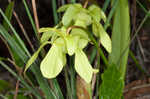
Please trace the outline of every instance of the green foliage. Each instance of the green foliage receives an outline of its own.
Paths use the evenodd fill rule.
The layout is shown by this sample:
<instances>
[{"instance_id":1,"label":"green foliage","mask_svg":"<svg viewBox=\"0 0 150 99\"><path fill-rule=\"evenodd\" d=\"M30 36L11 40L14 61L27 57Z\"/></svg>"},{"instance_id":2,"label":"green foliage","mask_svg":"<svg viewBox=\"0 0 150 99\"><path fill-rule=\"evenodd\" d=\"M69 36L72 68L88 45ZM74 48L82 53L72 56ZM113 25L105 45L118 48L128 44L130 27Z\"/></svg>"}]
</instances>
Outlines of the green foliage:
<instances>
[{"instance_id":1,"label":"green foliage","mask_svg":"<svg viewBox=\"0 0 150 99\"><path fill-rule=\"evenodd\" d=\"M121 75L121 74L118 70L116 65L111 65L111 66L106 69L108 70L104 70L106 71L102 74L102 83L100 87L100 91L99 95L100 93L99 99L120 99L120 98L122 95L123 90L124 86L124 79Z\"/></svg>"},{"instance_id":2,"label":"green foliage","mask_svg":"<svg viewBox=\"0 0 150 99\"><path fill-rule=\"evenodd\" d=\"M2 57L0 57L0 61L3 61L8 60L6 58Z\"/></svg>"},{"instance_id":3,"label":"green foliage","mask_svg":"<svg viewBox=\"0 0 150 99\"><path fill-rule=\"evenodd\" d=\"M38 98L36 99L42 99L39 93L29 85L28 85L24 79L20 76L17 75L9 66L4 63L5 62L0 61L0 64L6 69L15 77L27 88Z\"/></svg>"},{"instance_id":4,"label":"green foliage","mask_svg":"<svg viewBox=\"0 0 150 99\"><path fill-rule=\"evenodd\" d=\"M111 53L111 48L112 50L111 45L111 40L109 36L104 29L100 23L94 21L93 26L92 24L92 29L95 36L100 37L100 41L101 43L108 52Z\"/></svg>"},{"instance_id":5,"label":"green foliage","mask_svg":"<svg viewBox=\"0 0 150 99\"><path fill-rule=\"evenodd\" d=\"M112 38L112 52L109 56L109 62L112 63L117 64L118 68L121 73L122 76L125 76L126 67L128 56L129 47L130 37L130 20L129 13L128 0L121 0L121 1L119 0L118 3L114 17L113 23Z\"/></svg>"},{"instance_id":6,"label":"green foliage","mask_svg":"<svg viewBox=\"0 0 150 99\"><path fill-rule=\"evenodd\" d=\"M0 57L0 64L5 68L22 83L24 87L31 91L34 96L38 99L46 98L47 99L64 99L60 86L56 78L65 66L67 65L65 72L65 78L68 92L66 96L72 99L76 99L75 80L75 70L79 75L80 77L84 79L89 86L88 91L92 96L90 85L92 80L92 76L99 71L100 61L100 54L106 66L108 64L107 60L98 45L101 44L109 54L109 62L116 65L108 66L102 75L102 83L100 86L99 95L100 99L119 99L122 95L123 90L124 86L124 78L126 67L128 52L129 48L125 49L129 43L129 31L130 33L129 24L129 14L127 0L115 1L113 2L117 2L110 12L108 19L106 17L105 13L96 5L91 5L87 8L78 3L74 4L70 4L64 5L57 10L60 13L64 12L62 19L59 24L54 27L41 28L37 33L35 25L28 7L25 0L23 0L25 7L37 39L37 45L41 44L40 45L37 51L31 56L28 50L23 41L13 27L10 22L12 16L13 6L13 2L10 3L5 14L0 8L0 13L4 18L3 25L0 24L0 35L7 41L14 59L15 59L15 64L21 66L26 65L24 72L33 73L38 83L29 85L22 76L18 75L3 62L1 62L7 60L7 59ZM99 54L96 61L98 64L97 69L94 69L88 60L88 57L83 50L90 44L96 46L95 54L95 57L98 50ZM114 11L115 11L113 27L112 36L112 43L109 36L105 30L112 16ZM53 0L52 3L53 7L54 23L58 23L58 17L56 12L57 5L55 0ZM48 51L48 53L43 55L40 51L42 52L47 44L51 44L50 48ZM28 99L30 98L22 95L24 94L18 94L18 99ZM0 81L0 85L3 85L3 87L0 86L0 92L7 84ZM99 79L97 79L96 85L97 89L99 85ZM10 27L13 33L10 35L8 32ZM106 24L104 30L104 26L99 22L102 21ZM51 86L49 86L47 79L51 79L50 82ZM39 93L39 89L40 89L44 95L43 96ZM41 38L38 33L38 32L42 33ZM13 95L9 95L10 99L12 99ZM71 0L71 2L75 2L75 0ZM31 71L27 71L30 67ZM65 57L68 55L69 59ZM39 84L39 88L38 90L37 87ZM97 96L98 91L95 95ZM94 60L95 58L90 59ZM117 8L115 12L116 6ZM40 55L41 57L37 57ZM96 77L100 77L99 75ZM105 1L108 2L109 0ZM108 4L105 5L108 6Z\"/></svg>"},{"instance_id":7,"label":"green foliage","mask_svg":"<svg viewBox=\"0 0 150 99\"><path fill-rule=\"evenodd\" d=\"M10 2L5 11L5 15L7 18L9 22L12 18L13 12L14 2ZM10 48L11 53L16 64L17 65L21 67L22 65L23 67L23 63L19 61L21 60L20 59L16 52L12 49L14 48ZM9 25L6 20L3 20L3 25L6 30L9 31ZM16 41L18 41L14 35L13 36Z\"/></svg>"},{"instance_id":8,"label":"green foliage","mask_svg":"<svg viewBox=\"0 0 150 99\"><path fill-rule=\"evenodd\" d=\"M13 88L12 84L4 80L0 80L0 93L4 92Z\"/></svg>"},{"instance_id":9,"label":"green foliage","mask_svg":"<svg viewBox=\"0 0 150 99\"><path fill-rule=\"evenodd\" d=\"M26 96L22 94L18 94L17 97L17 99L32 99L28 96ZM6 99L14 99L14 95L7 95L8 98Z\"/></svg>"}]
</instances>

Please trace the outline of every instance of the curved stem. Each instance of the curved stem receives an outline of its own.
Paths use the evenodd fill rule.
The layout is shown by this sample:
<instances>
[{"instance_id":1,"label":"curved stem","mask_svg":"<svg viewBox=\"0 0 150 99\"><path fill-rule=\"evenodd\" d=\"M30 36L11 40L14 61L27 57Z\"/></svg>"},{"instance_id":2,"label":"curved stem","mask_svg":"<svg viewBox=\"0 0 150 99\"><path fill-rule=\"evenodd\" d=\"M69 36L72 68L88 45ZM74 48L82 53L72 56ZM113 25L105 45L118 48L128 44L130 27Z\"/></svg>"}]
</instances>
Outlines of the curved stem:
<instances>
[{"instance_id":1,"label":"curved stem","mask_svg":"<svg viewBox=\"0 0 150 99\"><path fill-rule=\"evenodd\" d=\"M82 28L84 27L76 26L70 26L67 30L67 34L69 34L72 29L77 28Z\"/></svg>"}]
</instances>

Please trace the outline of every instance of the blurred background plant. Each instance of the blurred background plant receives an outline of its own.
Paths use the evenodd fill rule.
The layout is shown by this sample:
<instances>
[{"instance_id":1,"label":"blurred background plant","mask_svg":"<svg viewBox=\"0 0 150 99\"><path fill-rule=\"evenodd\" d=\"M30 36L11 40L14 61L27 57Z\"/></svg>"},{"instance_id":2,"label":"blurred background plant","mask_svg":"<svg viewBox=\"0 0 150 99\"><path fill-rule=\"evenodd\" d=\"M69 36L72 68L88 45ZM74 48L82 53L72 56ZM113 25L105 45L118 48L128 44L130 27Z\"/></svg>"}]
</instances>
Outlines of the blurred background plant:
<instances>
[{"instance_id":1,"label":"blurred background plant","mask_svg":"<svg viewBox=\"0 0 150 99\"><path fill-rule=\"evenodd\" d=\"M80 3L85 4L86 0L43 0L45 1L37 0L17 0L13 1L9 0L0 0L0 42L1 46L0 51L0 97L4 99L44 99L42 98L51 99L99 99L97 98L104 99L120 99L123 92L126 96L125 92L131 88L124 89L124 84L129 85L133 80L146 79L149 77L149 73L150 69L148 67L150 55L149 52L150 51L149 44L149 12L149 0L141 1L143 0L137 0L128 2L128 0L101 0L103 1L95 0L89 0L87 5L95 4L102 8L107 16L106 22L101 22L106 30L110 35L112 39L112 53L108 54L99 44L99 40L92 36L90 37L92 41L94 46L88 45L84 50L88 57L93 67L99 68L100 72L96 75L93 75L93 78L91 84L88 84L82 79L77 75L74 69L74 57L69 58L67 57L68 62L66 67L63 70L63 71L57 78L48 80L42 76L39 68L41 60L43 59L50 46L46 46L41 52L38 58L27 72L26 76L23 75L23 71L28 60L39 47L40 45L40 35L38 31L40 27L52 27L59 23L62 17L62 13L57 13L57 9L61 6L65 4L72 3ZM125 99L133 99L131 96L127 97L125 96Z\"/></svg>"}]
</instances>

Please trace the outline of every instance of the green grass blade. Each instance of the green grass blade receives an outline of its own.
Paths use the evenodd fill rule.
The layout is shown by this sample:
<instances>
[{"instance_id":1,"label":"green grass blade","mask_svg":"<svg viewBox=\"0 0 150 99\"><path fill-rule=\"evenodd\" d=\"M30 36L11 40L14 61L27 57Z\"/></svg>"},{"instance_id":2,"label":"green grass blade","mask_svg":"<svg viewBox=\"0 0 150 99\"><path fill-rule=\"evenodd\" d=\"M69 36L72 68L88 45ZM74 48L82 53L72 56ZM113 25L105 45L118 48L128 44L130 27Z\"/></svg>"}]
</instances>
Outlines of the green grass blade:
<instances>
[{"instance_id":1,"label":"green grass blade","mask_svg":"<svg viewBox=\"0 0 150 99\"><path fill-rule=\"evenodd\" d=\"M124 51L128 45L130 41L130 20L129 13L128 0L117 0L119 1L117 5L117 7L115 11L114 19L113 23L112 40L112 53L110 53L109 58L109 62L112 63L117 64L118 68L121 73L122 77L124 77L125 76L127 60L128 59L128 55L129 47L128 48L126 51ZM122 57L122 53L124 53L124 54ZM119 64L118 62L119 60Z\"/></svg>"},{"instance_id":2,"label":"green grass blade","mask_svg":"<svg viewBox=\"0 0 150 99\"><path fill-rule=\"evenodd\" d=\"M39 36L37 31L35 23L32 17L29 9L27 5L26 0L22 0L25 7L26 12L29 18L31 24L34 31L35 35L39 41Z\"/></svg>"},{"instance_id":3,"label":"green grass blade","mask_svg":"<svg viewBox=\"0 0 150 99\"><path fill-rule=\"evenodd\" d=\"M5 14L9 21L11 20L12 16L13 9L14 5L14 2L10 2L5 11ZM7 31L9 28L9 27L6 21L4 19L3 24L3 25Z\"/></svg>"},{"instance_id":4,"label":"green grass blade","mask_svg":"<svg viewBox=\"0 0 150 99\"><path fill-rule=\"evenodd\" d=\"M17 43L11 35L9 34L8 33L2 25L0 23L0 33L6 40L10 46L15 52L16 50L18 54L19 52L18 56L22 58L21 59L24 61L27 61L27 57L24 56L26 56L26 52L25 54L24 51L22 49ZM23 56L25 57L22 57Z\"/></svg>"},{"instance_id":5,"label":"green grass blade","mask_svg":"<svg viewBox=\"0 0 150 99\"><path fill-rule=\"evenodd\" d=\"M57 24L59 20L58 21L57 9L57 5L56 0L52 0L52 4L53 12L54 24L56 25Z\"/></svg>"},{"instance_id":6,"label":"green grass blade","mask_svg":"<svg viewBox=\"0 0 150 99\"><path fill-rule=\"evenodd\" d=\"M104 27L105 31L107 29L110 24L109 25L111 18L112 20L112 17L114 14L117 7L118 3L119 0L115 0L112 5L113 5L113 6L109 14L105 24Z\"/></svg>"},{"instance_id":7,"label":"green grass blade","mask_svg":"<svg viewBox=\"0 0 150 99\"><path fill-rule=\"evenodd\" d=\"M5 11L5 14L9 21L11 21L13 12L14 2L10 2L8 6ZM10 52L12 55L13 59L17 65L18 66L23 66L24 65L20 60L16 53L15 54L15 50L14 52L12 48L10 48ZM8 31L9 30L9 26L5 20L3 20L3 24L4 28Z\"/></svg>"},{"instance_id":8,"label":"green grass blade","mask_svg":"<svg viewBox=\"0 0 150 99\"><path fill-rule=\"evenodd\" d=\"M103 6L102 10L105 12L110 2L110 0L105 0L105 2Z\"/></svg>"},{"instance_id":9,"label":"green grass blade","mask_svg":"<svg viewBox=\"0 0 150 99\"><path fill-rule=\"evenodd\" d=\"M140 65L136 58L135 57L135 56L131 50L130 49L129 54L130 56L134 62L137 68L143 73L149 76L149 74L146 70L141 67L143 66L140 66Z\"/></svg>"},{"instance_id":10,"label":"green grass blade","mask_svg":"<svg viewBox=\"0 0 150 99\"><path fill-rule=\"evenodd\" d=\"M96 76L96 91L95 96L97 99L99 95L99 91L100 79L101 79L100 76L102 74L98 73ZM101 68L99 67L101 66L100 61L100 55L98 55L97 58L98 62L97 67L100 71Z\"/></svg>"},{"instance_id":11,"label":"green grass blade","mask_svg":"<svg viewBox=\"0 0 150 99\"><path fill-rule=\"evenodd\" d=\"M56 79L53 79L52 81L54 90L57 97L57 99L64 99L64 97L60 88L59 84Z\"/></svg>"},{"instance_id":12,"label":"green grass blade","mask_svg":"<svg viewBox=\"0 0 150 99\"><path fill-rule=\"evenodd\" d=\"M34 64L34 65L30 67L32 71L36 77L37 80L40 86L40 87L44 93L45 95L45 99L57 99L57 97L54 93L50 88L48 83L46 79L44 79L39 68L35 65L37 64Z\"/></svg>"},{"instance_id":13,"label":"green grass blade","mask_svg":"<svg viewBox=\"0 0 150 99\"><path fill-rule=\"evenodd\" d=\"M65 71L65 79L67 90L67 98L70 99L71 99L72 96L71 91L72 93L69 80L68 72L67 68L68 69L66 66L64 73Z\"/></svg>"},{"instance_id":14,"label":"green grass blade","mask_svg":"<svg viewBox=\"0 0 150 99\"><path fill-rule=\"evenodd\" d=\"M146 8L141 4L139 0L136 0L136 1L143 10L146 14L148 12Z\"/></svg>"},{"instance_id":15,"label":"green grass blade","mask_svg":"<svg viewBox=\"0 0 150 99\"><path fill-rule=\"evenodd\" d=\"M3 12L1 8L0 9L0 13L3 17L13 32L15 37L16 37L19 43L23 49L26 53L26 54L30 56L30 54L25 46L24 42L22 40L19 36L16 31L11 24L8 19Z\"/></svg>"},{"instance_id":16,"label":"green grass blade","mask_svg":"<svg viewBox=\"0 0 150 99\"><path fill-rule=\"evenodd\" d=\"M8 67L4 62L0 61L0 64L6 69L15 77L20 81L22 82L20 83L23 83L25 87L27 87L37 98L38 99L42 99L39 93L40 92L38 92L32 88L25 82L23 78L19 76L10 68L9 69L9 65Z\"/></svg>"}]
</instances>

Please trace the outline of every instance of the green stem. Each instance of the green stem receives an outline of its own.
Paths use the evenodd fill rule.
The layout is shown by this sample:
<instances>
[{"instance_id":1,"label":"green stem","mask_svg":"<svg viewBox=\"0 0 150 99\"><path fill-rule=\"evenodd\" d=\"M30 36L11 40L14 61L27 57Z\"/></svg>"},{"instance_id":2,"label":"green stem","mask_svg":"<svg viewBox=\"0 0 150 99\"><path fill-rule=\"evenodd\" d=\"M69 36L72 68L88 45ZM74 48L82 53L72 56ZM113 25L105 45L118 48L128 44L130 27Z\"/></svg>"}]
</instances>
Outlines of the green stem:
<instances>
[{"instance_id":1,"label":"green stem","mask_svg":"<svg viewBox=\"0 0 150 99\"><path fill-rule=\"evenodd\" d=\"M92 52L89 60L91 64L94 62L97 52L97 49L94 45L94 49L93 47Z\"/></svg>"},{"instance_id":2,"label":"green stem","mask_svg":"<svg viewBox=\"0 0 150 99\"><path fill-rule=\"evenodd\" d=\"M67 90L68 94L67 92L67 96L69 99L73 99L70 97L72 97L72 93L69 81L68 73L67 68L66 66L65 71L65 79Z\"/></svg>"},{"instance_id":3,"label":"green stem","mask_svg":"<svg viewBox=\"0 0 150 99\"><path fill-rule=\"evenodd\" d=\"M96 99L98 99L99 90L100 78L100 74L99 72L96 76ZM100 71L100 56L99 54L97 59L98 61L98 67L97 67Z\"/></svg>"},{"instance_id":4,"label":"green stem","mask_svg":"<svg viewBox=\"0 0 150 99\"><path fill-rule=\"evenodd\" d=\"M69 60L70 72L69 73L71 81L71 85L72 95L72 99L77 99L76 92L76 74L74 68L73 64L74 66L73 61L74 63L74 57L70 57Z\"/></svg>"},{"instance_id":5,"label":"green stem","mask_svg":"<svg viewBox=\"0 0 150 99\"><path fill-rule=\"evenodd\" d=\"M101 57L105 65L108 66L109 65L107 59L104 54L102 50L100 49L99 45L95 39L92 34L85 30L88 34L93 43Z\"/></svg>"},{"instance_id":6,"label":"green stem","mask_svg":"<svg viewBox=\"0 0 150 99\"><path fill-rule=\"evenodd\" d=\"M57 9L57 5L56 0L52 0L52 4L53 12L54 24L56 25L57 24L59 20L58 21Z\"/></svg>"},{"instance_id":7,"label":"green stem","mask_svg":"<svg viewBox=\"0 0 150 99\"><path fill-rule=\"evenodd\" d=\"M76 88L75 83L76 85L76 81L75 76L76 78L75 73L75 69L74 71L73 66L71 66L71 71L70 69L71 73L71 83L72 95L73 98L71 99L77 99L76 94Z\"/></svg>"},{"instance_id":8,"label":"green stem","mask_svg":"<svg viewBox=\"0 0 150 99\"><path fill-rule=\"evenodd\" d=\"M130 49L129 54L134 62L137 68L143 73L149 76L148 72L144 69L143 70L142 66L140 66L139 62L137 60L134 55L132 51Z\"/></svg>"}]
</instances>

